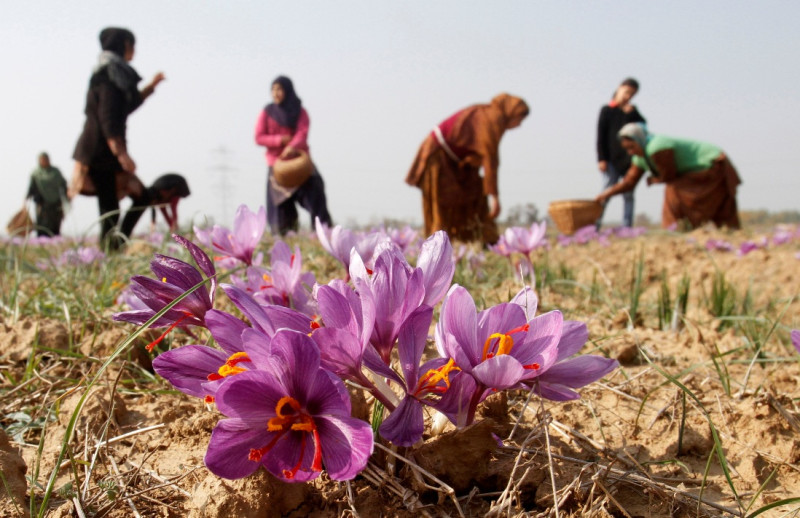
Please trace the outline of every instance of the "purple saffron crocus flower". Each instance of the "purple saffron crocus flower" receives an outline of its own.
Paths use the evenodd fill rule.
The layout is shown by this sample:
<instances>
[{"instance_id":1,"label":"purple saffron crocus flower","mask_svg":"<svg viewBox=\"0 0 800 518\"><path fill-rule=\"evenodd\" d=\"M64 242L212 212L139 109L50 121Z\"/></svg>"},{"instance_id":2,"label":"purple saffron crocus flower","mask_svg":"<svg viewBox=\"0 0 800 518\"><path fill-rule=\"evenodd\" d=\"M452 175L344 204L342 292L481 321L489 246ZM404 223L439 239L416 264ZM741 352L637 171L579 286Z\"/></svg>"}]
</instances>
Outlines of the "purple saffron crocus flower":
<instances>
[{"instance_id":1,"label":"purple saffron crocus flower","mask_svg":"<svg viewBox=\"0 0 800 518\"><path fill-rule=\"evenodd\" d=\"M706 241L705 248L710 251L714 250L728 252L733 250L733 245L726 241L721 239L715 239L711 238Z\"/></svg>"},{"instance_id":2,"label":"purple saffron crocus flower","mask_svg":"<svg viewBox=\"0 0 800 518\"><path fill-rule=\"evenodd\" d=\"M388 236L391 241L396 245L405 253L406 253L417 243L418 231L414 230L408 225L407 225L401 229L393 228L384 228L380 230Z\"/></svg>"},{"instance_id":3,"label":"purple saffron crocus flower","mask_svg":"<svg viewBox=\"0 0 800 518\"><path fill-rule=\"evenodd\" d=\"M379 430L381 436L398 446L411 446L421 439L424 429L423 404L432 405L438 402L440 396L450 388L450 373L460 370L455 364L453 359L439 358L431 360L420 366L419 364L427 342L428 331L432 317L432 307L420 306L401 327L398 343L398 351L403 377L400 385L406 395L397 407L382 423Z\"/></svg>"},{"instance_id":4,"label":"purple saffron crocus flower","mask_svg":"<svg viewBox=\"0 0 800 518\"><path fill-rule=\"evenodd\" d=\"M233 231L215 224L210 233L211 245L214 251L226 257L234 258L248 265L253 265L253 254L264 233L266 225L266 212L263 206L254 214L246 205L239 205L234 220Z\"/></svg>"},{"instance_id":5,"label":"purple saffron crocus flower","mask_svg":"<svg viewBox=\"0 0 800 518\"><path fill-rule=\"evenodd\" d=\"M506 240L504 235L500 235L498 241L493 245L488 246L489 250L503 257L509 258L513 251L509 244Z\"/></svg>"},{"instance_id":6,"label":"purple saffron crocus flower","mask_svg":"<svg viewBox=\"0 0 800 518\"><path fill-rule=\"evenodd\" d=\"M267 289L264 295L270 303L293 308L300 312L311 316L316 313L316 307L310 296L310 289L317 282L313 273L302 271L302 258L299 247L295 245L294 254L287 244L279 240L273 246L271 254L271 289Z\"/></svg>"},{"instance_id":7,"label":"purple saffron crocus flower","mask_svg":"<svg viewBox=\"0 0 800 518\"><path fill-rule=\"evenodd\" d=\"M375 317L375 307L371 292L365 291L358 295L342 280L334 280L327 286L318 286L315 293L319 306L321 319L324 326L315 330L312 335L320 350L322 366L344 379L350 380L364 387L386 406L391 412L395 407L394 395L383 394L364 373L362 367L366 367L378 375L401 383L399 376L384 362L370 342L374 327Z\"/></svg>"},{"instance_id":8,"label":"purple saffron crocus flower","mask_svg":"<svg viewBox=\"0 0 800 518\"><path fill-rule=\"evenodd\" d=\"M518 302L500 304L478 313L472 298L462 286L454 285L450 290L442 306L440 319L435 332L436 347L442 357L454 359L456 366L475 380L476 387L464 409L467 415L459 418L459 424L469 424L473 421L476 407L488 394L491 389L501 390L516 386L521 382L535 378L548 370L556 361L558 352L557 348L561 335L563 318L559 310L529 319Z\"/></svg>"},{"instance_id":9,"label":"purple saffron crocus flower","mask_svg":"<svg viewBox=\"0 0 800 518\"><path fill-rule=\"evenodd\" d=\"M519 227L508 227L504 233L505 240L509 249L523 254L529 256L532 251L547 244L545 237L546 229L546 221L539 224L533 222L529 228Z\"/></svg>"},{"instance_id":10,"label":"purple saffron crocus flower","mask_svg":"<svg viewBox=\"0 0 800 518\"><path fill-rule=\"evenodd\" d=\"M792 343L796 350L800 353L800 330L792 330L791 333L791 339Z\"/></svg>"},{"instance_id":11,"label":"purple saffron crocus flower","mask_svg":"<svg viewBox=\"0 0 800 518\"><path fill-rule=\"evenodd\" d=\"M373 450L372 430L368 423L351 417L349 394L340 379L320 367L319 351L313 340L305 334L289 330L280 330L271 341L269 356L253 360L258 368L226 379L215 394L217 407L227 418L220 421L213 431L204 462L210 471L223 478L236 479L250 475L262 466L275 476L286 482L304 482L316 478L324 468L333 480L351 480L364 468ZM253 345L248 336L245 346Z\"/></svg>"},{"instance_id":12,"label":"purple saffron crocus flower","mask_svg":"<svg viewBox=\"0 0 800 518\"><path fill-rule=\"evenodd\" d=\"M370 267L373 263L373 258L379 251L381 247L391 243L390 238L382 232L373 232L365 235L361 235L337 225L331 229L316 218L315 223L316 233L321 244L325 250L344 265L346 271L350 271L351 252L354 248L364 264Z\"/></svg>"},{"instance_id":13,"label":"purple saffron crocus flower","mask_svg":"<svg viewBox=\"0 0 800 518\"><path fill-rule=\"evenodd\" d=\"M202 274L193 266L178 259L157 254L151 264L151 270L159 280L153 279L143 276L135 276L131 278L131 290L147 308L118 313L113 316L114 320L142 325L174 300L204 280ZM148 350L152 350L174 327L198 326L206 327L204 316L213 307L214 297L217 283L213 264L206 254L198 247L183 237L174 235L174 239L188 250L203 273L210 279L210 290L204 284L191 293L166 312L149 327L155 328L169 326L166 332L148 346Z\"/></svg>"},{"instance_id":14,"label":"purple saffron crocus flower","mask_svg":"<svg viewBox=\"0 0 800 518\"><path fill-rule=\"evenodd\" d=\"M391 354L401 326L412 312L422 304L425 298L424 271L420 268L411 268L397 247L392 247L383 251L375 261L374 270L370 272L362 261L360 256L354 251L351 257L350 268L350 275L359 294L369 293L375 307L375 322L370 341L377 351L385 364L390 365Z\"/></svg>"}]
</instances>

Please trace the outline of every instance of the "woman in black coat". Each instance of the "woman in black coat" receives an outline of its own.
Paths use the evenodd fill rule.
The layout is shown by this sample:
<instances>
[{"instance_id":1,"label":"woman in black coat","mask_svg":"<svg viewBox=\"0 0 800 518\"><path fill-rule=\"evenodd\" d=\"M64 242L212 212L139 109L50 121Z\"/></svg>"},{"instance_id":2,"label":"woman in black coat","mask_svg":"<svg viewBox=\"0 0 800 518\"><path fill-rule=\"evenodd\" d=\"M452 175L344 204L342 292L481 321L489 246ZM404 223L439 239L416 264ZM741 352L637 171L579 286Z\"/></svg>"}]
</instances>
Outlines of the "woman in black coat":
<instances>
[{"instance_id":1,"label":"woman in black coat","mask_svg":"<svg viewBox=\"0 0 800 518\"><path fill-rule=\"evenodd\" d=\"M163 73L158 73L141 91L136 86L142 79L129 64L134 55L135 38L132 32L125 28L105 28L99 35L102 51L89 83L85 109L86 121L73 155L77 168L84 169L96 191L101 219L102 238L106 246L112 249L119 248L123 240L114 234L119 218L119 193L129 194L133 200L133 204L123 221L120 231L126 238L130 235L143 210L148 206L147 192L135 175L136 165L128 151L126 141L126 124L128 115L141 105L143 101L153 93L156 87L164 78Z\"/></svg>"}]
</instances>

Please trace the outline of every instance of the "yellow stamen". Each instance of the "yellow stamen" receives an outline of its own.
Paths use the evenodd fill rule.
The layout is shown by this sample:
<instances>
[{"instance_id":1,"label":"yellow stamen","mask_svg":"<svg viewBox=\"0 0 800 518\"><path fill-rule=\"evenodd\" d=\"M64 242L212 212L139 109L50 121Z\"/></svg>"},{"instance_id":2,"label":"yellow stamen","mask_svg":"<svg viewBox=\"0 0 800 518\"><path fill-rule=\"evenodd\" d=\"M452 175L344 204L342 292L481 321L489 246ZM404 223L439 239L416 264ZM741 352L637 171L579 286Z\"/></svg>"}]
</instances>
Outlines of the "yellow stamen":
<instances>
[{"instance_id":1,"label":"yellow stamen","mask_svg":"<svg viewBox=\"0 0 800 518\"><path fill-rule=\"evenodd\" d=\"M501 333L494 333L487 339L484 345L482 359L485 360L485 359L509 353L513 347L514 341L510 335ZM498 339L497 346L497 352L491 352L490 348L494 339Z\"/></svg>"}]
</instances>

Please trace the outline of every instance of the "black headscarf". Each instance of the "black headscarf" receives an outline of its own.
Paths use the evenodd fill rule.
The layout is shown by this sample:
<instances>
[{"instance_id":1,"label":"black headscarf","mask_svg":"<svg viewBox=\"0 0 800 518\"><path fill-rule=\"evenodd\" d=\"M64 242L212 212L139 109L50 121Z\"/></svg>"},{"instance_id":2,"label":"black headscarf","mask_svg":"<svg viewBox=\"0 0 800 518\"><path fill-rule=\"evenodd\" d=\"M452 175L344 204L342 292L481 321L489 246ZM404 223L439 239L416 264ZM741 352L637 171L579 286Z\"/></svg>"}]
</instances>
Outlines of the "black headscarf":
<instances>
[{"instance_id":1,"label":"black headscarf","mask_svg":"<svg viewBox=\"0 0 800 518\"><path fill-rule=\"evenodd\" d=\"M298 121L302 107L301 99L296 94L292 82L287 76L278 76L271 84L279 84L284 91L285 95L284 100L278 105L271 103L267 105L265 109L268 115L281 126L296 130Z\"/></svg>"},{"instance_id":2,"label":"black headscarf","mask_svg":"<svg viewBox=\"0 0 800 518\"><path fill-rule=\"evenodd\" d=\"M129 41L130 45L135 45L135 38L133 33L129 30L124 28L109 27L102 30L99 36L99 38L102 50L110 51L124 58L125 48L125 43Z\"/></svg>"}]
</instances>

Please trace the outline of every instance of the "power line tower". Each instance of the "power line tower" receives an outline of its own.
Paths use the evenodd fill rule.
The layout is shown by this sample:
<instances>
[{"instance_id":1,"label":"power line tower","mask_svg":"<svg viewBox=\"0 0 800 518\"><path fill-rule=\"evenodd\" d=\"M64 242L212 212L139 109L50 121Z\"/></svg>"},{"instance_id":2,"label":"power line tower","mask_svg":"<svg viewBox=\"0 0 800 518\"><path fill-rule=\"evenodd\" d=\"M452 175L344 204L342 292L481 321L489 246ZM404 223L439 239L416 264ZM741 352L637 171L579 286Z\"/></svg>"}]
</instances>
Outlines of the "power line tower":
<instances>
[{"instance_id":1,"label":"power line tower","mask_svg":"<svg viewBox=\"0 0 800 518\"><path fill-rule=\"evenodd\" d=\"M235 173L238 169L229 165L233 152L223 145L221 145L211 151L213 157L214 165L208 168L213 172L214 180L216 180L212 185L218 194L218 199L220 200L221 218L220 224L229 224L229 203L235 183L232 181L235 177Z\"/></svg>"}]
</instances>

